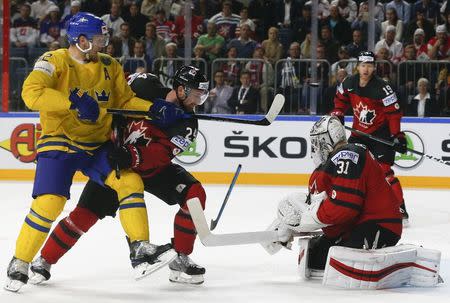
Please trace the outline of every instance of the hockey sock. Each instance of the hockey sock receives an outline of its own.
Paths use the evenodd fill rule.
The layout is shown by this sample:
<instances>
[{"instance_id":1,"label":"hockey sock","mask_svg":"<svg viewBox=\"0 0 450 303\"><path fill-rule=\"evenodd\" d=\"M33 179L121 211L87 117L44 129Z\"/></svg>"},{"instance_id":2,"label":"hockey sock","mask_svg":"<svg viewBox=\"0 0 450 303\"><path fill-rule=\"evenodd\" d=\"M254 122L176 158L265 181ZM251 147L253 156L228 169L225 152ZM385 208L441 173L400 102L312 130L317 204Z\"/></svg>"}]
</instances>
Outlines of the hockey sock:
<instances>
[{"instance_id":1,"label":"hockey sock","mask_svg":"<svg viewBox=\"0 0 450 303\"><path fill-rule=\"evenodd\" d=\"M88 209L77 206L68 216L60 221L50 235L41 251L41 256L50 264L56 264L61 257L74 246L83 233L87 232L97 221L98 217Z\"/></svg>"},{"instance_id":2,"label":"hockey sock","mask_svg":"<svg viewBox=\"0 0 450 303\"><path fill-rule=\"evenodd\" d=\"M193 250L194 242L196 237L196 233L194 224L188 210L186 203L184 203L176 215L174 221L174 239L173 243L175 251L189 255ZM190 187L186 195L185 201L197 197L200 201L203 209L205 208L206 194L201 184L197 183Z\"/></svg>"},{"instance_id":3,"label":"hockey sock","mask_svg":"<svg viewBox=\"0 0 450 303\"><path fill-rule=\"evenodd\" d=\"M404 202L404 201L402 188L399 180L394 174L393 170L388 165L383 163L381 166L383 170L384 172L385 170L386 179L391 186L392 189L396 198L397 202L399 206L405 203Z\"/></svg>"},{"instance_id":4,"label":"hockey sock","mask_svg":"<svg viewBox=\"0 0 450 303\"><path fill-rule=\"evenodd\" d=\"M130 170L121 170L121 178L117 179L114 171L110 173L105 182L105 184L116 190L119 201L119 215L123 229L130 240L132 242L140 240L149 240L149 229L147 213L144 197L144 186L141 177L137 174Z\"/></svg>"},{"instance_id":5,"label":"hockey sock","mask_svg":"<svg viewBox=\"0 0 450 303\"><path fill-rule=\"evenodd\" d=\"M44 242L50 230L52 223L59 215L63 209L66 199L65 197L48 194L46 195L42 195L36 198L33 202L29 213L26 217L16 242L15 257L26 262L30 263Z\"/></svg>"}]
</instances>

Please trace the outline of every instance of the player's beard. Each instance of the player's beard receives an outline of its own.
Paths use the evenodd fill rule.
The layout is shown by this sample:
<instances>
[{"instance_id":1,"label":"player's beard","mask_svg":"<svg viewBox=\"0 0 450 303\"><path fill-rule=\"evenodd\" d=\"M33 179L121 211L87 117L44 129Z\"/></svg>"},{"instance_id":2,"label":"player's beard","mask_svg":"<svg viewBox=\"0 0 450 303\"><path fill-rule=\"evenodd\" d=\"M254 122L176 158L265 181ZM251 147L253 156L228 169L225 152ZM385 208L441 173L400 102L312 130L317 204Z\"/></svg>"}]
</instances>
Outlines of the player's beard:
<instances>
[{"instance_id":1,"label":"player's beard","mask_svg":"<svg viewBox=\"0 0 450 303\"><path fill-rule=\"evenodd\" d=\"M98 60L98 51L92 51L92 50L88 52L85 57L85 61L90 62L97 62Z\"/></svg>"}]
</instances>

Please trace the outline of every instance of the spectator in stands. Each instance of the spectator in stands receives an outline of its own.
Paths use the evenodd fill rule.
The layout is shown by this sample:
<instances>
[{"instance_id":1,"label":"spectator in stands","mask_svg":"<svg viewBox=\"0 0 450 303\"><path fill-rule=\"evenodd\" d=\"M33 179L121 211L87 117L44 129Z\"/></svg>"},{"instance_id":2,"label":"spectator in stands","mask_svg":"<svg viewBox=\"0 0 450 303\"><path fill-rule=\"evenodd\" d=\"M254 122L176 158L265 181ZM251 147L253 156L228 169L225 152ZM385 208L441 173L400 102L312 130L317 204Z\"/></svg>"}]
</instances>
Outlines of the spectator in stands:
<instances>
[{"instance_id":1,"label":"spectator in stands","mask_svg":"<svg viewBox=\"0 0 450 303\"><path fill-rule=\"evenodd\" d=\"M411 17L411 5L405 1L403 0L393 0L386 5L386 11L390 8L394 8L395 9L400 20L402 20L404 25L405 25L409 24Z\"/></svg>"},{"instance_id":2,"label":"spectator in stands","mask_svg":"<svg viewBox=\"0 0 450 303\"><path fill-rule=\"evenodd\" d=\"M307 33L306 37L305 35L305 39L300 45L300 58L303 59L310 59L311 57L311 33Z\"/></svg>"},{"instance_id":3,"label":"spectator in stands","mask_svg":"<svg viewBox=\"0 0 450 303\"><path fill-rule=\"evenodd\" d=\"M120 27L123 22L124 24L124 21L120 16L121 11L119 3L115 1L112 1L110 9L110 13L102 16L101 19L104 21L110 32L111 36L115 36L118 37L120 36Z\"/></svg>"},{"instance_id":4,"label":"spectator in stands","mask_svg":"<svg viewBox=\"0 0 450 303\"><path fill-rule=\"evenodd\" d=\"M358 15L356 19L352 22L351 26L352 30L360 30L363 36L367 37L368 33L368 32L369 10L367 1L365 2L361 2ZM379 13L378 15L374 14L375 18L375 37L379 36L379 34L381 30L381 22L379 18ZM381 12L383 12L383 16L382 21L384 18L384 12L382 9ZM379 6L375 6L376 10Z\"/></svg>"},{"instance_id":5,"label":"spectator in stands","mask_svg":"<svg viewBox=\"0 0 450 303\"><path fill-rule=\"evenodd\" d=\"M172 79L177 69L182 66L183 62L176 59L180 59L182 58L177 56L177 45L173 42L168 42L165 47L165 54L161 57L155 60L154 68L153 73L157 75L162 83L166 86L170 88L172 87Z\"/></svg>"},{"instance_id":6,"label":"spectator in stands","mask_svg":"<svg viewBox=\"0 0 450 303\"><path fill-rule=\"evenodd\" d=\"M91 13L97 16L101 16L103 15L109 10L110 6L110 1L108 0L88 0L90 1L86 1L82 2L81 12L82 11Z\"/></svg>"},{"instance_id":7,"label":"spectator in stands","mask_svg":"<svg viewBox=\"0 0 450 303\"><path fill-rule=\"evenodd\" d=\"M408 105L415 92L415 81L421 77L424 65L417 64L414 60L416 60L416 50L414 45L407 45L404 49L404 55L398 67L398 75L399 83L398 83L400 99L402 101L408 100ZM406 104L402 104L404 109L406 106Z\"/></svg>"},{"instance_id":8,"label":"spectator in stands","mask_svg":"<svg viewBox=\"0 0 450 303\"><path fill-rule=\"evenodd\" d=\"M291 21L294 20L297 15L298 12L301 8L298 2L293 0L284 0L276 2L276 8L272 16L276 18L277 22L277 26L280 28L291 28Z\"/></svg>"},{"instance_id":9,"label":"spectator in stands","mask_svg":"<svg viewBox=\"0 0 450 303\"><path fill-rule=\"evenodd\" d=\"M191 37L192 41L191 45L193 46L197 43L199 38L204 32L203 18L202 16L193 14L191 22ZM184 14L175 18L175 28L174 32L176 36L177 45L180 47L184 47L185 33L185 19Z\"/></svg>"},{"instance_id":10,"label":"spectator in stands","mask_svg":"<svg viewBox=\"0 0 450 303\"><path fill-rule=\"evenodd\" d=\"M325 59L329 61L330 65L331 64L337 61L338 57L337 57L339 46L338 42L337 41L333 39L330 27L326 25L321 26L320 37L320 42L325 48L325 52L326 54Z\"/></svg>"},{"instance_id":11,"label":"spectator in stands","mask_svg":"<svg viewBox=\"0 0 450 303\"><path fill-rule=\"evenodd\" d=\"M196 45L193 50L193 59L191 63L191 65L196 67L200 69L200 70L203 74L207 75L209 70L208 66L208 60L205 51L205 47L202 45Z\"/></svg>"},{"instance_id":12,"label":"spectator in stands","mask_svg":"<svg viewBox=\"0 0 450 303\"><path fill-rule=\"evenodd\" d=\"M223 72L225 77L225 81L228 85L233 86L237 84L238 78L241 70L241 66L240 62L236 60L237 56L237 49L234 47L230 47L227 52L227 56L228 60L223 64L222 65L221 69Z\"/></svg>"},{"instance_id":13,"label":"spectator in stands","mask_svg":"<svg viewBox=\"0 0 450 303\"><path fill-rule=\"evenodd\" d=\"M256 38L259 42L265 36L269 28L276 25L276 18L274 18L274 13L276 5L276 2L271 0L254 0L250 1L248 10L249 14L249 18L255 23L256 27Z\"/></svg>"},{"instance_id":14,"label":"spectator in stands","mask_svg":"<svg viewBox=\"0 0 450 303\"><path fill-rule=\"evenodd\" d=\"M144 24L147 24L150 20L145 16L139 12L139 8L136 2L132 2L129 7L128 11L123 15L123 19L129 24L130 30L130 34L133 38L138 39L139 39L145 35L145 26L141 26Z\"/></svg>"},{"instance_id":15,"label":"spectator in stands","mask_svg":"<svg viewBox=\"0 0 450 303\"><path fill-rule=\"evenodd\" d=\"M255 34L256 25L255 24L252 20L248 18L248 9L247 7L243 7L240 12L240 21L237 27L236 28L235 36L238 37L240 36L240 29L243 24L247 24L250 28L250 37L254 38Z\"/></svg>"},{"instance_id":16,"label":"spectator in stands","mask_svg":"<svg viewBox=\"0 0 450 303\"><path fill-rule=\"evenodd\" d=\"M386 28L390 25L394 26L396 31L395 38L395 40L400 41L402 41L403 31L404 30L403 21L398 19L397 12L394 8L391 7L386 10L386 21L382 22L381 25L381 31L380 40L384 38L386 33Z\"/></svg>"},{"instance_id":17,"label":"spectator in stands","mask_svg":"<svg viewBox=\"0 0 450 303\"><path fill-rule=\"evenodd\" d=\"M332 75L333 82L332 86L329 87L325 89L323 101L320 105L320 113L321 113L325 114L330 112L334 107L334 99L336 95L337 90L339 86L344 80L348 75L345 69L338 69L336 73Z\"/></svg>"},{"instance_id":18,"label":"spectator in stands","mask_svg":"<svg viewBox=\"0 0 450 303\"><path fill-rule=\"evenodd\" d=\"M259 111L266 112L268 108L269 94L269 88L273 86L274 78L274 71L272 66L270 62L266 59L265 54L264 48L259 45L255 48L253 55L254 60L249 61L245 66L245 70L249 71L251 75L250 84L260 92L260 106Z\"/></svg>"},{"instance_id":19,"label":"spectator in stands","mask_svg":"<svg viewBox=\"0 0 450 303\"><path fill-rule=\"evenodd\" d=\"M26 3L20 6L20 17L15 20L10 30L10 40L12 47L21 48L26 48L35 47L38 37L39 33L37 29L37 22L34 18L30 17L31 7L29 3Z\"/></svg>"},{"instance_id":20,"label":"spectator in stands","mask_svg":"<svg viewBox=\"0 0 450 303\"><path fill-rule=\"evenodd\" d=\"M424 13L426 19L430 21L433 25L437 23L440 19L440 15L439 6L436 1L432 0L419 0L415 2L413 11L422 10Z\"/></svg>"},{"instance_id":21,"label":"spectator in stands","mask_svg":"<svg viewBox=\"0 0 450 303\"><path fill-rule=\"evenodd\" d=\"M251 31L250 28L247 24L243 24L245 25L242 25L239 38L235 38L230 41L227 46L228 48L235 47L237 51L237 57L240 58L251 58L257 43L252 38L251 40L250 35Z\"/></svg>"},{"instance_id":22,"label":"spectator in stands","mask_svg":"<svg viewBox=\"0 0 450 303\"><path fill-rule=\"evenodd\" d=\"M134 56L127 58L125 58L125 64L124 62L123 68L126 74L128 73L135 73L137 67L144 67L146 70L146 72L151 71L152 64L152 60L149 56L145 54L145 50L144 43L143 41L135 41L133 50Z\"/></svg>"},{"instance_id":23,"label":"spectator in stands","mask_svg":"<svg viewBox=\"0 0 450 303\"><path fill-rule=\"evenodd\" d=\"M367 49L363 41L362 40L362 34L361 30L355 29L352 34L352 36L353 42L347 45L346 46L350 57L352 57L356 58L357 55L362 51L366 49Z\"/></svg>"},{"instance_id":24,"label":"spectator in stands","mask_svg":"<svg viewBox=\"0 0 450 303\"><path fill-rule=\"evenodd\" d=\"M391 64L390 57L389 49L386 47L382 46L377 50L376 57L377 62L376 67L376 74L380 77L384 79L385 81L390 82L392 73L393 65Z\"/></svg>"},{"instance_id":25,"label":"spectator in stands","mask_svg":"<svg viewBox=\"0 0 450 303\"><path fill-rule=\"evenodd\" d=\"M325 89L329 84L329 64L326 62L320 61L316 63L316 79L313 78L312 71L312 65L307 68L306 76L303 81L302 97L301 100L300 108L298 111L299 114L316 114L316 112L311 112L311 102L317 102L317 107L320 107L320 100L322 100L323 93ZM322 60L326 59L326 49L324 45L319 44L316 49L317 59ZM312 82L315 85L311 85Z\"/></svg>"},{"instance_id":26,"label":"spectator in stands","mask_svg":"<svg viewBox=\"0 0 450 303\"><path fill-rule=\"evenodd\" d=\"M349 53L346 47L343 46L339 48L338 55L339 61L338 61L331 65L331 73L332 77L338 73L336 72L340 69L344 69L348 75L352 75L354 70L356 69L356 58L354 58L350 57Z\"/></svg>"},{"instance_id":27,"label":"spectator in stands","mask_svg":"<svg viewBox=\"0 0 450 303\"><path fill-rule=\"evenodd\" d=\"M444 23L446 27L448 35L449 33L450 35L450 6L449 8L443 15L443 16L445 23Z\"/></svg>"},{"instance_id":28,"label":"spectator in stands","mask_svg":"<svg viewBox=\"0 0 450 303\"><path fill-rule=\"evenodd\" d=\"M338 9L339 15L343 17L345 19L351 24L356 18L358 9L356 2L352 0L334 0L332 1L331 2L331 6L336 6ZM331 10L330 13L331 15Z\"/></svg>"},{"instance_id":29,"label":"spectator in stands","mask_svg":"<svg viewBox=\"0 0 450 303\"><path fill-rule=\"evenodd\" d=\"M330 4L328 0L319 0L318 3L318 16L319 20L323 19L329 16L330 12ZM308 1L304 4L307 5L312 6L312 2L310 1Z\"/></svg>"},{"instance_id":30,"label":"spectator in stands","mask_svg":"<svg viewBox=\"0 0 450 303\"><path fill-rule=\"evenodd\" d=\"M53 51L58 49L62 47L61 46L59 42L60 41L52 41L54 42L50 43L49 47L49 51Z\"/></svg>"},{"instance_id":31,"label":"spectator in stands","mask_svg":"<svg viewBox=\"0 0 450 303\"><path fill-rule=\"evenodd\" d=\"M176 34L175 33L175 25L173 22L166 19L166 15L165 10L161 9L157 11L156 16L154 22L156 26L156 31L157 35L161 37L167 43L171 41L175 38Z\"/></svg>"},{"instance_id":32,"label":"spectator in stands","mask_svg":"<svg viewBox=\"0 0 450 303\"><path fill-rule=\"evenodd\" d=\"M218 34L224 37L225 41L227 42L234 38L237 25L240 23L240 15L232 14L231 5L232 5L231 1L225 0L222 5L222 11L213 16L209 21L216 24Z\"/></svg>"},{"instance_id":33,"label":"spectator in stands","mask_svg":"<svg viewBox=\"0 0 450 303\"><path fill-rule=\"evenodd\" d=\"M378 52L381 48L385 48L388 49L389 53L389 59L393 64L397 64L400 60L403 54L403 47L402 43L401 43L395 39L396 32L396 28L392 25L388 25L386 29L385 38L377 42L375 46L375 53L379 53Z\"/></svg>"},{"instance_id":34,"label":"spectator in stands","mask_svg":"<svg viewBox=\"0 0 450 303\"><path fill-rule=\"evenodd\" d=\"M285 104L283 108L283 112L288 113L296 113L300 106L300 100L302 87L301 86L301 82L305 75L306 69L304 64L302 64L298 61L296 61L300 59L300 44L297 42L292 42L288 50L288 54L287 59L283 61L281 69L280 80L278 83L280 83L279 92L283 94L286 98ZM305 39L308 39L309 33Z\"/></svg>"},{"instance_id":35,"label":"spectator in stands","mask_svg":"<svg viewBox=\"0 0 450 303\"><path fill-rule=\"evenodd\" d=\"M81 11L81 2L77 0L75 0L70 2L70 13L63 17L62 23L66 26L67 22L76 14Z\"/></svg>"},{"instance_id":36,"label":"spectator in stands","mask_svg":"<svg viewBox=\"0 0 450 303\"><path fill-rule=\"evenodd\" d=\"M420 78L417 82L417 89L418 93L411 101L408 107L408 114L412 116L423 117L428 117L435 116L439 115L439 107L435 98L435 97L430 94L429 89L429 81L425 78Z\"/></svg>"},{"instance_id":37,"label":"spectator in stands","mask_svg":"<svg viewBox=\"0 0 450 303\"><path fill-rule=\"evenodd\" d=\"M114 58L119 57L120 57L117 50L116 49L115 44L112 40L114 39L111 39L105 50L105 53ZM134 50L134 46L133 44L133 48Z\"/></svg>"},{"instance_id":38,"label":"spectator in stands","mask_svg":"<svg viewBox=\"0 0 450 303\"><path fill-rule=\"evenodd\" d=\"M438 25L436 29L436 36L431 39L428 43L428 54L431 60L450 60L450 38L447 33L447 29L446 29L445 25Z\"/></svg>"},{"instance_id":39,"label":"spectator in stands","mask_svg":"<svg viewBox=\"0 0 450 303\"><path fill-rule=\"evenodd\" d=\"M47 16L51 8L56 7L57 7L54 2L47 0L40 0L33 2L31 5L31 11L30 16L35 19L36 19L39 25Z\"/></svg>"},{"instance_id":40,"label":"spectator in stands","mask_svg":"<svg viewBox=\"0 0 450 303\"><path fill-rule=\"evenodd\" d=\"M272 65L274 65L276 61L280 60L284 52L283 47L278 38L278 29L275 27L271 27L268 31L268 39L263 41L262 43L262 47L264 50L265 56Z\"/></svg>"},{"instance_id":41,"label":"spectator in stands","mask_svg":"<svg viewBox=\"0 0 450 303\"><path fill-rule=\"evenodd\" d=\"M210 91L208 100L205 103L205 113L220 114L229 114L233 113L233 111L228 104L228 101L231 97L233 93L233 88L225 83L224 76L223 72L219 70L215 72L214 77L215 87L212 89Z\"/></svg>"},{"instance_id":42,"label":"spectator in stands","mask_svg":"<svg viewBox=\"0 0 450 303\"><path fill-rule=\"evenodd\" d=\"M336 41L339 45L343 45L347 44L351 42L351 27L349 22L340 15L337 5L330 5L330 15L326 18L321 21L322 26L327 26L331 29L332 35L332 39ZM338 1L344 1L340 0Z\"/></svg>"},{"instance_id":43,"label":"spectator in stands","mask_svg":"<svg viewBox=\"0 0 450 303\"><path fill-rule=\"evenodd\" d=\"M143 38L142 39L144 43L146 56L147 55L150 59L151 61L162 56L164 52L165 47L165 43L163 39L156 34L156 27L154 23L150 22L148 22L145 27L145 34Z\"/></svg>"},{"instance_id":44,"label":"spectator in stands","mask_svg":"<svg viewBox=\"0 0 450 303\"><path fill-rule=\"evenodd\" d=\"M41 22L40 31L40 44L44 47L48 47L51 43L55 41L59 41L60 37L65 34L64 23L60 21L60 13L59 8L55 6L51 6L47 13L49 17Z\"/></svg>"},{"instance_id":45,"label":"spectator in stands","mask_svg":"<svg viewBox=\"0 0 450 303\"><path fill-rule=\"evenodd\" d=\"M200 16L204 19L208 19L214 15L220 9L219 2L218 0L195 0L193 1L194 7L193 14L199 16Z\"/></svg>"},{"instance_id":46,"label":"spectator in stands","mask_svg":"<svg viewBox=\"0 0 450 303\"><path fill-rule=\"evenodd\" d=\"M423 30L425 36L425 40L428 41L435 35L434 26L429 20L425 18L425 14L423 8L420 7L415 9L415 18L409 23L408 27L405 40L409 43L412 43L416 29L422 29L422 32Z\"/></svg>"},{"instance_id":47,"label":"spectator in stands","mask_svg":"<svg viewBox=\"0 0 450 303\"><path fill-rule=\"evenodd\" d=\"M225 42L225 40L222 36L217 33L216 28L216 24L214 23L208 22L207 27L207 33L200 36L197 42L197 45L201 45L205 47L205 51L208 58L210 62L211 62L220 56Z\"/></svg>"},{"instance_id":48,"label":"spectator in stands","mask_svg":"<svg viewBox=\"0 0 450 303\"><path fill-rule=\"evenodd\" d=\"M136 41L130 34L130 28L129 23L125 22L121 24L120 29L120 35L114 40L118 42L115 46L115 47L118 52L118 56L120 57L124 56L125 57L133 57L134 54L133 50L134 50L135 41Z\"/></svg>"},{"instance_id":49,"label":"spectator in stands","mask_svg":"<svg viewBox=\"0 0 450 303\"><path fill-rule=\"evenodd\" d=\"M414 33L413 43L414 47L415 47L417 60L421 61L425 61L430 59L428 55L428 49L425 37L425 33L423 29L419 28L417 28Z\"/></svg>"},{"instance_id":50,"label":"spectator in stands","mask_svg":"<svg viewBox=\"0 0 450 303\"><path fill-rule=\"evenodd\" d=\"M259 106L259 92L254 88L250 84L251 75L249 71L243 70L240 75L240 85L235 87L232 95L228 102L229 107L237 114L256 114Z\"/></svg>"},{"instance_id":51,"label":"spectator in stands","mask_svg":"<svg viewBox=\"0 0 450 303\"><path fill-rule=\"evenodd\" d=\"M141 6L141 11L140 9L141 14L145 16L151 21L153 21L156 16L156 13L161 9L162 9L161 1L159 0L143 0Z\"/></svg>"},{"instance_id":52,"label":"spectator in stands","mask_svg":"<svg viewBox=\"0 0 450 303\"><path fill-rule=\"evenodd\" d=\"M294 36L294 40L297 41L304 41L306 34L310 32L311 30L311 6L309 5L304 5L301 11L301 15L296 17L293 21L292 28Z\"/></svg>"}]
</instances>

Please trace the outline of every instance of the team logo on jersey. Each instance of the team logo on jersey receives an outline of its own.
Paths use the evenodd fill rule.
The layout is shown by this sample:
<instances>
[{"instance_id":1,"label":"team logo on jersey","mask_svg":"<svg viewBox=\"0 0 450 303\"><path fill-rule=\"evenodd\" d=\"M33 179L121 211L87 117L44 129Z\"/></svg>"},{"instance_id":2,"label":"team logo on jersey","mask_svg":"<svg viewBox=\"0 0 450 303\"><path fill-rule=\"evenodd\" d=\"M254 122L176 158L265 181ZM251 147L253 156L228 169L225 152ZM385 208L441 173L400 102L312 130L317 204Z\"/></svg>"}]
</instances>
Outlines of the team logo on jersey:
<instances>
[{"instance_id":1,"label":"team logo on jersey","mask_svg":"<svg viewBox=\"0 0 450 303\"><path fill-rule=\"evenodd\" d=\"M128 133L128 135L125 140L123 144L135 144L143 146L148 146L151 141L151 137L147 137L146 135L146 131L149 127L144 126L144 121L140 120L141 121L133 121L127 125Z\"/></svg>"},{"instance_id":2,"label":"team logo on jersey","mask_svg":"<svg viewBox=\"0 0 450 303\"><path fill-rule=\"evenodd\" d=\"M109 91L107 94L105 90L102 90L100 93L96 91L95 90L95 94L96 96L98 101L101 102L107 102L109 101L110 93Z\"/></svg>"},{"instance_id":3,"label":"team logo on jersey","mask_svg":"<svg viewBox=\"0 0 450 303\"><path fill-rule=\"evenodd\" d=\"M423 160L423 156L418 155L410 152L406 152L408 153L402 154L396 153L395 160L395 165L402 169L410 169L415 167L419 165ZM408 130L404 131L407 143L408 148L416 150L420 152L424 152L424 144L422 140L419 135L412 131Z\"/></svg>"},{"instance_id":4,"label":"team logo on jersey","mask_svg":"<svg viewBox=\"0 0 450 303\"><path fill-rule=\"evenodd\" d=\"M175 156L175 160L182 164L195 164L199 162L206 156L207 152L207 142L206 137L199 130L196 139L181 153Z\"/></svg>"},{"instance_id":5,"label":"team logo on jersey","mask_svg":"<svg viewBox=\"0 0 450 303\"><path fill-rule=\"evenodd\" d=\"M353 110L356 116L357 116L360 123L367 126L372 125L374 120L376 116L375 110L368 109L368 107L360 102Z\"/></svg>"}]
</instances>

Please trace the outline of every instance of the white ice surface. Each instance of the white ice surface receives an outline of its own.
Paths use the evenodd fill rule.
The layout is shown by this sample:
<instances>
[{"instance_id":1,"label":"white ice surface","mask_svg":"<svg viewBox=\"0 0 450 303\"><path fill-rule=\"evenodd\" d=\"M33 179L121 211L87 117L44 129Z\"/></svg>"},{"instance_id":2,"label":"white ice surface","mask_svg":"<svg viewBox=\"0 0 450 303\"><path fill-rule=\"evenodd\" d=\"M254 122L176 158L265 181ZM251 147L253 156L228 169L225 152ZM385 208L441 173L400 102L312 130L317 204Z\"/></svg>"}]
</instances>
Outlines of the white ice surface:
<instances>
[{"instance_id":1,"label":"white ice surface","mask_svg":"<svg viewBox=\"0 0 450 303\"><path fill-rule=\"evenodd\" d=\"M134 281L128 256L128 248L118 219L108 218L96 224L52 270L52 278L44 286L25 285L17 295L0 289L0 303L19 302L27 303L80 302L190 302L194 303L211 302L280 302L337 302L424 303L450 302L450 191L408 190L404 193L412 223L404 232L402 242L414 243L442 251L441 275L447 283L430 289L411 288L371 291L352 291L324 288L318 281L302 282L297 278L297 243L293 245L293 251L284 250L274 256L270 256L258 245L219 247L206 247L197 242L192 258L206 268L205 283L199 286L189 286L169 283L167 267L139 282ZM291 187L254 187L237 185L232 194L221 221L214 233L264 230L274 217L277 201L284 195L298 189ZM0 210L0 283L4 282L7 265L13 254L16 237L30 206L31 183L0 182L1 201ZM176 206L169 207L149 194L146 198L149 213L151 241L155 243L167 243L172 236L173 216L177 210ZM208 198L206 214L208 221L216 215L227 189L223 186L206 186ZM82 189L82 184L75 184L72 188L72 199L67 204L61 217L65 216L73 209Z\"/></svg>"}]
</instances>

